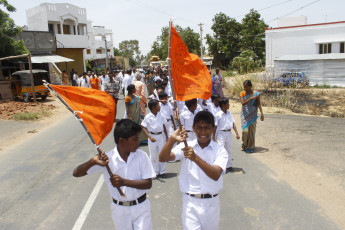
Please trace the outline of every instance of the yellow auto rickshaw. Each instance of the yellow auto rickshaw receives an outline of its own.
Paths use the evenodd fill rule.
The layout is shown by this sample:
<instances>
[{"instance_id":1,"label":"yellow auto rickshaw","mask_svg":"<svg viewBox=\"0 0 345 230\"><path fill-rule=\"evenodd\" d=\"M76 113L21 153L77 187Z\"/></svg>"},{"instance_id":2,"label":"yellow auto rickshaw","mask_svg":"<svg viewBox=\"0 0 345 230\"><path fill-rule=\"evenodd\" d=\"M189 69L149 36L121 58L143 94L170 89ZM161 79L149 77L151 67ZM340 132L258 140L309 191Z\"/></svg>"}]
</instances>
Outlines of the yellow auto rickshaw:
<instances>
[{"instance_id":1,"label":"yellow auto rickshaw","mask_svg":"<svg viewBox=\"0 0 345 230\"><path fill-rule=\"evenodd\" d=\"M25 70L23 71L18 71L14 72L10 78L11 89L14 100L22 99L26 102L29 102L33 96L32 88L31 83L30 76L30 72L29 70ZM49 91L43 84L42 80L47 80L45 81L49 82L48 76L48 72L46 70L34 69L32 71L33 75L35 92L36 92L36 98L40 98L45 101L48 95Z\"/></svg>"}]
</instances>

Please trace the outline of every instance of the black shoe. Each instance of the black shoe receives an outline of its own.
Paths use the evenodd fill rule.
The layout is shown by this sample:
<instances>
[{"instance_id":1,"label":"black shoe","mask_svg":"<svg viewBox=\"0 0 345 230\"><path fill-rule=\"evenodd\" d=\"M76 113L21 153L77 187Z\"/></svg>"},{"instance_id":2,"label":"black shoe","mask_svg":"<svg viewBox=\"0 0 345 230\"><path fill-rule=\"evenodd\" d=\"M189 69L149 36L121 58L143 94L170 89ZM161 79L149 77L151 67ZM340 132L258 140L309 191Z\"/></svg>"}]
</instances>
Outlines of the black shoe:
<instances>
[{"instance_id":1,"label":"black shoe","mask_svg":"<svg viewBox=\"0 0 345 230\"><path fill-rule=\"evenodd\" d=\"M230 167L225 170L228 172L234 172L234 171L233 167Z\"/></svg>"},{"instance_id":2,"label":"black shoe","mask_svg":"<svg viewBox=\"0 0 345 230\"><path fill-rule=\"evenodd\" d=\"M163 178L167 178L167 177L166 173L162 174L160 174L159 177L165 179Z\"/></svg>"}]
</instances>

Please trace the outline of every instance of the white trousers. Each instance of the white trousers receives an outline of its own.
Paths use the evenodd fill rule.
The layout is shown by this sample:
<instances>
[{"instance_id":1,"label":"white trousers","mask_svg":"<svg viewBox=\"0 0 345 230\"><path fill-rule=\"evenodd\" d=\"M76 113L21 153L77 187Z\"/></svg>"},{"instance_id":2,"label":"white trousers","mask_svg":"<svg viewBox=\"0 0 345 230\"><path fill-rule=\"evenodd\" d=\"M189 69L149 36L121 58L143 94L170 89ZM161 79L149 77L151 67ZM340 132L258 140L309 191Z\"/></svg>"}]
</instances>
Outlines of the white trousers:
<instances>
[{"instance_id":1,"label":"white trousers","mask_svg":"<svg viewBox=\"0 0 345 230\"><path fill-rule=\"evenodd\" d=\"M124 206L118 205L112 202L111 206L112 216L113 222L116 230L152 230L151 207L150 201L147 198L145 201L137 205L131 206Z\"/></svg>"},{"instance_id":2,"label":"white trousers","mask_svg":"<svg viewBox=\"0 0 345 230\"><path fill-rule=\"evenodd\" d=\"M169 121L168 122L166 126L167 132L168 133L168 137L172 136L171 135L174 131L173 124L172 126L172 121L171 120Z\"/></svg>"},{"instance_id":3,"label":"white trousers","mask_svg":"<svg viewBox=\"0 0 345 230\"><path fill-rule=\"evenodd\" d=\"M220 215L220 211L219 196L211 198L201 199L192 197L186 194L183 195L182 214L182 224L184 230L217 230L219 226Z\"/></svg>"},{"instance_id":4,"label":"white trousers","mask_svg":"<svg viewBox=\"0 0 345 230\"><path fill-rule=\"evenodd\" d=\"M148 144L150 155L150 159L153 167L155 171L156 175L160 175L165 173L166 171L166 162L159 162L159 155L166 141L165 135L163 131L162 134L157 135L153 134L150 133L150 135L157 141L153 142L149 139L148 140Z\"/></svg>"},{"instance_id":5,"label":"white trousers","mask_svg":"<svg viewBox=\"0 0 345 230\"><path fill-rule=\"evenodd\" d=\"M216 137L217 143L223 147L224 147L228 154L228 160L226 168L232 167L231 149L232 143L232 132L230 131L218 131Z\"/></svg>"}]
</instances>

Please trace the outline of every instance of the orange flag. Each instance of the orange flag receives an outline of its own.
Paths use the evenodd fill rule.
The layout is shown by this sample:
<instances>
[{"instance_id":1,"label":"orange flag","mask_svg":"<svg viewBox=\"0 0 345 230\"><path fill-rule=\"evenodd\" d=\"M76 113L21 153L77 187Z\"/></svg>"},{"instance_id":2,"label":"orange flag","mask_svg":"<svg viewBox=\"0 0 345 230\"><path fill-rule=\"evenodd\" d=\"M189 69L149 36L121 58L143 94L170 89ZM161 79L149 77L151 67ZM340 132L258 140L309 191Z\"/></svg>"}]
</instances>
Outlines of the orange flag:
<instances>
[{"instance_id":1,"label":"orange flag","mask_svg":"<svg viewBox=\"0 0 345 230\"><path fill-rule=\"evenodd\" d=\"M115 103L114 99L110 95L103 91L89 88L68 86L62 86L54 85L50 84L50 85L80 117L98 146L102 141L109 133L112 129L115 117Z\"/></svg>"},{"instance_id":2,"label":"orange flag","mask_svg":"<svg viewBox=\"0 0 345 230\"><path fill-rule=\"evenodd\" d=\"M210 98L212 94L212 80L207 67L197 55L189 53L187 48L183 41L175 29L171 26L171 37L170 44L171 46L170 51L171 67L173 83L173 88L174 86L176 100L183 101L189 100L195 98L205 99L206 100Z\"/></svg>"}]
</instances>

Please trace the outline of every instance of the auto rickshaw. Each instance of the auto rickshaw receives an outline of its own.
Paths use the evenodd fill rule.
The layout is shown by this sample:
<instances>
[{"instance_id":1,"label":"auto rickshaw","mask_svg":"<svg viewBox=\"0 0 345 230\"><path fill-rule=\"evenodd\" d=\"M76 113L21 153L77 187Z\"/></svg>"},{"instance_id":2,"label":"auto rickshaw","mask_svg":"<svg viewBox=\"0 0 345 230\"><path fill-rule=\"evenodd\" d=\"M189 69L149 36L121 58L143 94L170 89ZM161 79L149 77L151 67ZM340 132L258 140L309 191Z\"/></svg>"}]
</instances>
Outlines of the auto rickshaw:
<instances>
[{"instance_id":1,"label":"auto rickshaw","mask_svg":"<svg viewBox=\"0 0 345 230\"><path fill-rule=\"evenodd\" d=\"M30 70L26 70L22 71L18 71L14 72L10 78L11 88L12 93L14 101L15 100L22 99L26 102L29 102L33 96L32 88L31 84L30 75ZM33 75L35 92L36 92L36 98L40 98L45 101L48 95L49 91L43 84L42 80L47 80L45 81L49 82L48 73L46 70L34 69L32 71Z\"/></svg>"}]
</instances>

